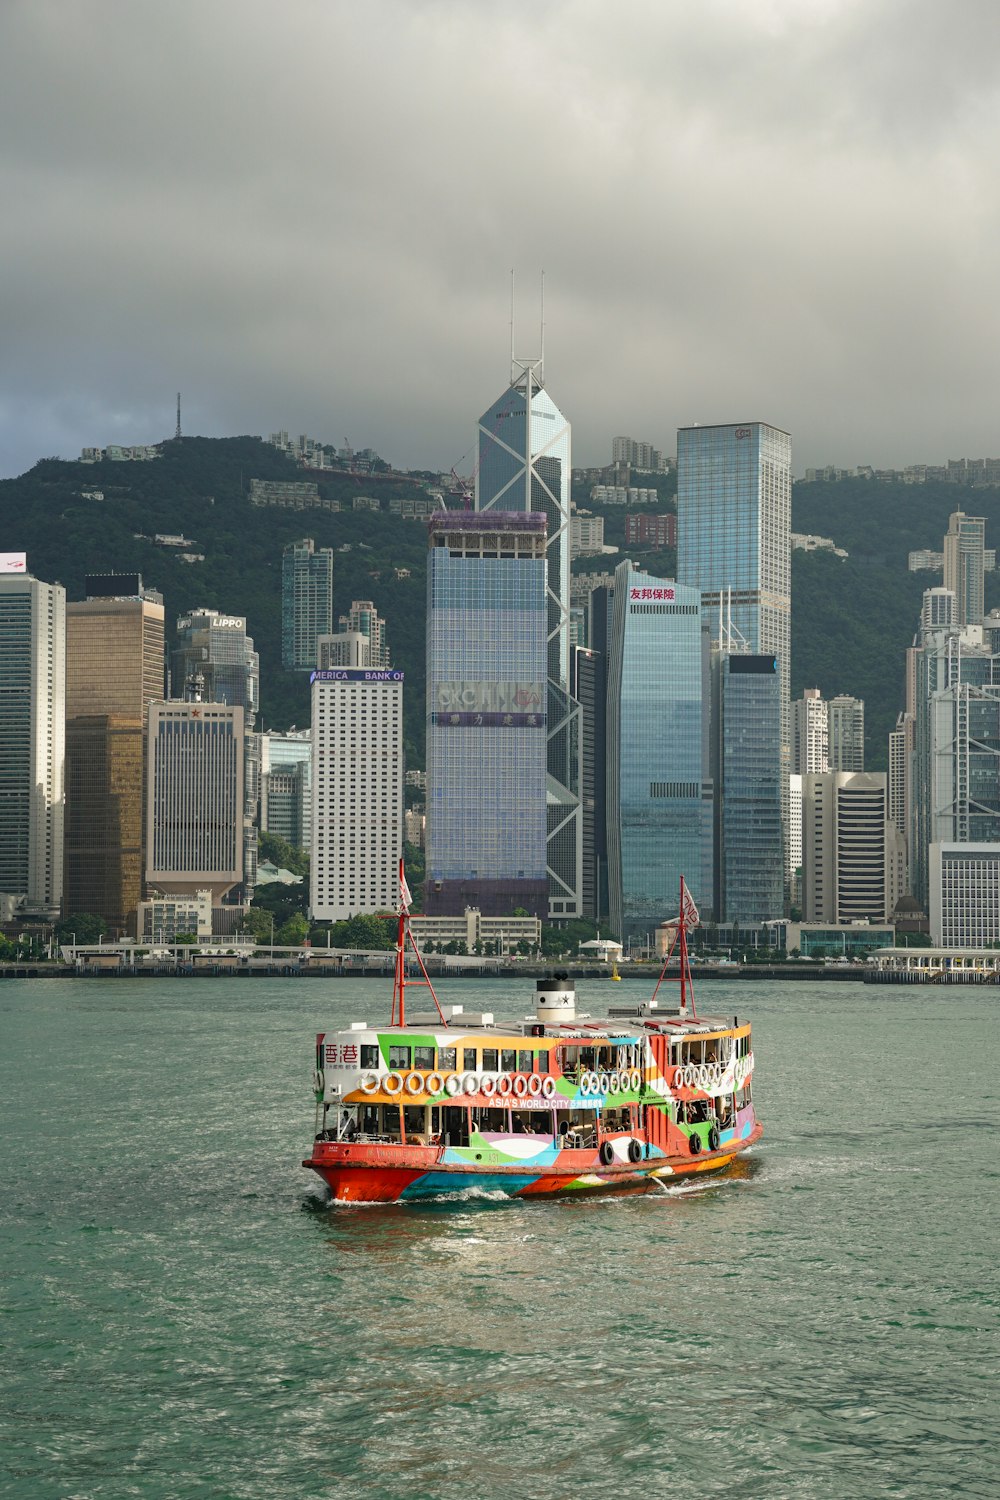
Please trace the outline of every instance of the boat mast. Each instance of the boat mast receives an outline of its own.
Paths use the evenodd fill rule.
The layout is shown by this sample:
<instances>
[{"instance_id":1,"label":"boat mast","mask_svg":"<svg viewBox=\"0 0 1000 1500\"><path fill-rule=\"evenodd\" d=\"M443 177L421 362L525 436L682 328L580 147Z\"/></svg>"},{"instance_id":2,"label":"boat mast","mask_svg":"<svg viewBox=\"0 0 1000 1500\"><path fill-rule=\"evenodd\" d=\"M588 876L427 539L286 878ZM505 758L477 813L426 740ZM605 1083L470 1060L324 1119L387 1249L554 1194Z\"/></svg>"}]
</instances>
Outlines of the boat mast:
<instances>
[{"instance_id":1,"label":"boat mast","mask_svg":"<svg viewBox=\"0 0 1000 1500\"><path fill-rule=\"evenodd\" d=\"M399 862L399 900L391 1025L405 1026L406 952L407 938L418 963L422 978L411 980L411 984L425 986L429 989L442 1024L446 1028L448 1023L437 997L411 930L409 908L412 898L405 877L402 857Z\"/></svg>"}]
</instances>

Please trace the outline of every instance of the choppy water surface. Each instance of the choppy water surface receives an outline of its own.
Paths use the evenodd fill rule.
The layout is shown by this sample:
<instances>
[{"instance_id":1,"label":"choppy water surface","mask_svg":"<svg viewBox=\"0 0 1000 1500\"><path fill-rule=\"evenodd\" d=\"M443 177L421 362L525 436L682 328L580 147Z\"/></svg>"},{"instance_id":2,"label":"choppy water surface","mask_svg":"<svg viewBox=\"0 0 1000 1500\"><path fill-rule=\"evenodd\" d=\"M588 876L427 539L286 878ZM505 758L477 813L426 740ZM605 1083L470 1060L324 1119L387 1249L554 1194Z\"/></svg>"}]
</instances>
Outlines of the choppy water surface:
<instances>
[{"instance_id":1,"label":"choppy water surface","mask_svg":"<svg viewBox=\"0 0 1000 1500\"><path fill-rule=\"evenodd\" d=\"M299 1163L311 1136L312 1033L350 1019L381 1020L389 1008L382 982L173 980L5 983L0 988L0 1421L0 1494L40 1500L341 1497L595 1496L610 1493L728 1497L997 1496L997 997L991 992L867 989L856 983L702 985L702 1008L753 1017L757 1104L768 1134L737 1177L637 1198L333 1209ZM523 1015L531 986L443 985L450 999ZM592 1013L627 988L590 982L581 988Z\"/></svg>"}]
</instances>

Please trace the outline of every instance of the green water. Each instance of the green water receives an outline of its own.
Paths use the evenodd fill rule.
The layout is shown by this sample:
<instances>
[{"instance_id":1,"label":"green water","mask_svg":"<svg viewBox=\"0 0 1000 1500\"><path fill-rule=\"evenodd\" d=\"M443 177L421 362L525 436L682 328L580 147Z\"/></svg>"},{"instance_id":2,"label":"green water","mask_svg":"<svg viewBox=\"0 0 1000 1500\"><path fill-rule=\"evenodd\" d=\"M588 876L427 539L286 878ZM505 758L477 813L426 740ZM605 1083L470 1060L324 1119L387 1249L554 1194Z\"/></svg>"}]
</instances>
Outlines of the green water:
<instances>
[{"instance_id":1,"label":"green water","mask_svg":"<svg viewBox=\"0 0 1000 1500\"><path fill-rule=\"evenodd\" d=\"M849 1497L997 1496L998 1304L997 1253L997 1000L993 991L871 989L855 983L704 985L702 1008L754 1019L755 1101L768 1133L740 1177L636 1198L332 1209L300 1162L312 1134L312 1034L351 1019L384 1020L389 1001L382 981L101 981L0 984L0 1494L41 1500L368 1497L576 1496ZM451 983L440 988L470 1008L524 1015L531 987ZM595 1014L629 987L590 982L581 994Z\"/></svg>"}]
</instances>

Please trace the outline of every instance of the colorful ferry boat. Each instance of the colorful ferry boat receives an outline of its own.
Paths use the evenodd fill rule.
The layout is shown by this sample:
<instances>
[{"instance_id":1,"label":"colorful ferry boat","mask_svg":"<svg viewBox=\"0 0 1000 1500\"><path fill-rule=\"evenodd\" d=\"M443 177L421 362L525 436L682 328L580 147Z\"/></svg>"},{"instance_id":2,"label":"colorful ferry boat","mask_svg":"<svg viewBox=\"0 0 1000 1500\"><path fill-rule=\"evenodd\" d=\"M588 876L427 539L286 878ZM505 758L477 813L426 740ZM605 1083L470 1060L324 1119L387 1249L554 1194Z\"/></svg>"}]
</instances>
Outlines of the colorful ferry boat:
<instances>
[{"instance_id":1,"label":"colorful ferry boat","mask_svg":"<svg viewBox=\"0 0 1000 1500\"><path fill-rule=\"evenodd\" d=\"M473 1190L523 1197L599 1191L638 1191L726 1168L762 1136L752 1097L753 1056L750 1023L697 1015L687 966L685 909L694 909L683 890L675 941L680 957L680 999L675 1011L659 1004L667 963L651 1000L612 1008L602 1020L578 1014L575 990L565 975L537 982L534 1013L518 1023L497 1022L492 1013L469 1013L457 1005L441 1008L409 932L406 906L400 908L392 1018L385 1028L357 1021L346 1031L317 1033L315 1063L315 1139L304 1166L319 1174L337 1201L375 1202L423 1199ZM406 993L419 984L428 988L437 1014L406 1017ZM407 979L407 940L422 978Z\"/></svg>"}]
</instances>

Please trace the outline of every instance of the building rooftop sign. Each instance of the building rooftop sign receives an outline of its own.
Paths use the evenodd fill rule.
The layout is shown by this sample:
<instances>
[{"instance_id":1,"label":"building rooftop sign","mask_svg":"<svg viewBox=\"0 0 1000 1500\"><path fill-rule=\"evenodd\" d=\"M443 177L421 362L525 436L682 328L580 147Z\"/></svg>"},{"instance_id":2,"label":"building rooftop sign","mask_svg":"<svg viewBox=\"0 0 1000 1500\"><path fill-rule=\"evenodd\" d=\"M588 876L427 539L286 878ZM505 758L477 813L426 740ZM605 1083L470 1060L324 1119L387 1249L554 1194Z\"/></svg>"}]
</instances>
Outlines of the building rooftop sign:
<instances>
[{"instance_id":1,"label":"building rooftop sign","mask_svg":"<svg viewBox=\"0 0 1000 1500\"><path fill-rule=\"evenodd\" d=\"M25 552L17 553L0 553L0 574L18 573L27 574L27 558Z\"/></svg>"},{"instance_id":2,"label":"building rooftop sign","mask_svg":"<svg viewBox=\"0 0 1000 1500\"><path fill-rule=\"evenodd\" d=\"M366 669L332 668L333 669L315 670L310 674L310 683L317 682L403 682L404 675L403 671Z\"/></svg>"}]
</instances>

